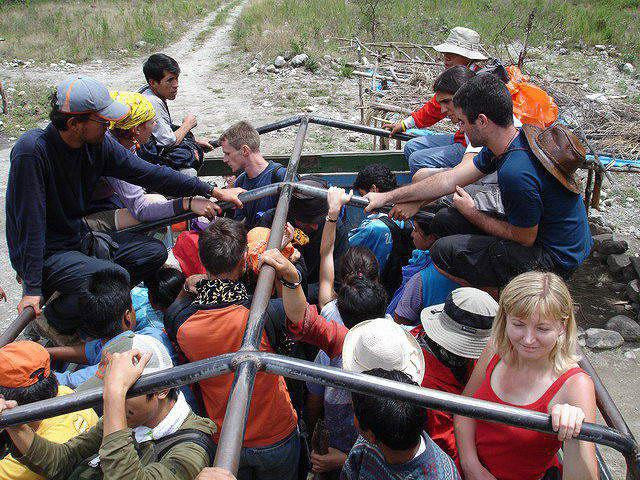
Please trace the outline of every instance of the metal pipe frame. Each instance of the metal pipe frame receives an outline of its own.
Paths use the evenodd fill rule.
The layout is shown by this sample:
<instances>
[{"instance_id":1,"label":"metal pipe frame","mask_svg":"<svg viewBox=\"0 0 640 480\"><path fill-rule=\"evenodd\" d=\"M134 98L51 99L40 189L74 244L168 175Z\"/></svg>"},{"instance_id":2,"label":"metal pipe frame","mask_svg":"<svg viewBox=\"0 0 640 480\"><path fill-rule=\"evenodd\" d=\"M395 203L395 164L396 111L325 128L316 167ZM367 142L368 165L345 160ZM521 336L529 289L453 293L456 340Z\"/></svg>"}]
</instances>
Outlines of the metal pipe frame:
<instances>
[{"instance_id":1,"label":"metal pipe frame","mask_svg":"<svg viewBox=\"0 0 640 480\"><path fill-rule=\"evenodd\" d=\"M275 276L275 268L264 264L260 269L240 352L251 352L245 357L240 357L231 389L219 440L214 465L225 469L236 475L242 446L255 378L259 364L251 354L259 349L260 343L264 328L264 314L272 293ZM307 117L302 117L300 123L293 150L284 178L284 184L276 207L267 248L279 248L281 244L290 202L294 189L292 182L296 175L309 122Z\"/></svg>"},{"instance_id":2,"label":"metal pipe frame","mask_svg":"<svg viewBox=\"0 0 640 480\"><path fill-rule=\"evenodd\" d=\"M13 322L5 329L0 337L0 348L14 341L26 327L26 326L36 318L34 308L29 306L25 308Z\"/></svg>"}]
</instances>

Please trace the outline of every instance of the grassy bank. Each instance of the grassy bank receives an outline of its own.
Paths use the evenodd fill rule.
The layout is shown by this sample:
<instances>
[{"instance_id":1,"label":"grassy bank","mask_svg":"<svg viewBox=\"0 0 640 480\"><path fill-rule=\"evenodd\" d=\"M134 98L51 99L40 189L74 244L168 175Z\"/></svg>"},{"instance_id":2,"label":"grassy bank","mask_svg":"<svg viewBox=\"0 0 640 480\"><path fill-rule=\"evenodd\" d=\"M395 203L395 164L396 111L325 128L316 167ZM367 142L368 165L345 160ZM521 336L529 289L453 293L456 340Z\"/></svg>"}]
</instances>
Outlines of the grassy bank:
<instances>
[{"instance_id":1,"label":"grassy bank","mask_svg":"<svg viewBox=\"0 0 640 480\"><path fill-rule=\"evenodd\" d=\"M98 57L115 57L123 49L143 52L161 47L169 43L191 27L193 23L220 5L222 0L58 0L54 1L34 0L12 1L0 0L0 55L0 59L32 59L45 62L56 62L63 59L69 62L78 63Z\"/></svg>"},{"instance_id":2,"label":"grassy bank","mask_svg":"<svg viewBox=\"0 0 640 480\"><path fill-rule=\"evenodd\" d=\"M569 46L583 42L587 45L604 44L615 44L628 60L637 62L640 55L640 0L521 0L416 0L411 2L404 0L256 0L245 10L235 28L235 41L245 50L265 50L272 53L297 45L319 52L326 48L325 39L337 36L368 38L363 32L371 32L374 21L377 40L406 40L425 44L441 39L447 30L457 25L466 26L478 31L487 45L510 42L516 39L522 39L528 15L535 8L536 14L530 39L532 45L547 44L556 40L566 40Z\"/></svg>"},{"instance_id":3,"label":"grassy bank","mask_svg":"<svg viewBox=\"0 0 640 480\"><path fill-rule=\"evenodd\" d=\"M6 137L18 137L25 131L36 127L46 119L49 112L49 96L55 87L51 86L46 86L32 82L20 81L4 83L8 102L8 112L4 115L0 115L0 133Z\"/></svg>"}]
</instances>

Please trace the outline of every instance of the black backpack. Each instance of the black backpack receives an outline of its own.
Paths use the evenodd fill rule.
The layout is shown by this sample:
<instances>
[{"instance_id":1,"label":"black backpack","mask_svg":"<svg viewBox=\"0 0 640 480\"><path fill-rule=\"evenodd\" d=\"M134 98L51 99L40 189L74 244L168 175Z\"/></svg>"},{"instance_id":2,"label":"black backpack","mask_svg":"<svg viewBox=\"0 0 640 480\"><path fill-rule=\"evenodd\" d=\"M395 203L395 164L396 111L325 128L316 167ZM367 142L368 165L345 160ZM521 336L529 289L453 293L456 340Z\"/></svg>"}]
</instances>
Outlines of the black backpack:
<instances>
[{"instance_id":1,"label":"black backpack","mask_svg":"<svg viewBox=\"0 0 640 480\"><path fill-rule=\"evenodd\" d=\"M389 229L392 237L392 249L384 268L380 276L380 282L385 288L390 299L400 286L402 281L402 267L407 265L412 253L414 246L411 236L412 230L410 223L405 221L404 228L400 227L391 219L387 216L382 216L377 218L384 223Z\"/></svg>"},{"instance_id":2,"label":"black backpack","mask_svg":"<svg viewBox=\"0 0 640 480\"><path fill-rule=\"evenodd\" d=\"M194 429L181 429L174 433L158 440L153 440L149 441L153 444L153 456L150 463L158 462L171 448L180 443L185 442L195 443L203 448L208 454L210 467L214 464L215 454L215 445L211 436L200 430ZM89 464L98 455L94 455L79 464L66 480L103 480L103 472L99 465L94 467ZM134 442L137 450L138 444Z\"/></svg>"}]
</instances>

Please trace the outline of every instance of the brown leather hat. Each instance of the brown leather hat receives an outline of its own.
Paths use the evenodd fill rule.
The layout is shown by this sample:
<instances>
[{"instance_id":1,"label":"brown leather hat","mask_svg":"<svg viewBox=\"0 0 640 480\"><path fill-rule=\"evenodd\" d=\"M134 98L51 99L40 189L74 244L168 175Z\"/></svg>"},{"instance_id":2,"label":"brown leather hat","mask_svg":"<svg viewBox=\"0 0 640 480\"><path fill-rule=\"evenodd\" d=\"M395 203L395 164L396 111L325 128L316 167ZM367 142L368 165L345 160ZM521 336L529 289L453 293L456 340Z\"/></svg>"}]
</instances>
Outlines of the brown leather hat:
<instances>
[{"instance_id":1,"label":"brown leather hat","mask_svg":"<svg viewBox=\"0 0 640 480\"><path fill-rule=\"evenodd\" d=\"M532 151L545 168L567 189L578 194L582 192L582 186L575 173L577 169L585 164L585 148L581 143L576 135L571 132L568 127L560 124L555 124L545 129L540 128L534 125L524 124L522 128Z\"/></svg>"}]
</instances>

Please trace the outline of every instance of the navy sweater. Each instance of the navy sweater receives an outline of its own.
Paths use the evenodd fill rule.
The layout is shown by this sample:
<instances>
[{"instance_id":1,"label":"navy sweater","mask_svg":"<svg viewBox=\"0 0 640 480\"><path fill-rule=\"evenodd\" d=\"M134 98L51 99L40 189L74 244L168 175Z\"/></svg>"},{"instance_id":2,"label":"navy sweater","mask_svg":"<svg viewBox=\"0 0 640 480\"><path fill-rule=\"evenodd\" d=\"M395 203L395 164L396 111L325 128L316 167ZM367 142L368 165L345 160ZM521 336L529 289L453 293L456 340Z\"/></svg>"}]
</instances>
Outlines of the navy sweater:
<instances>
[{"instance_id":1,"label":"navy sweater","mask_svg":"<svg viewBox=\"0 0 640 480\"><path fill-rule=\"evenodd\" d=\"M212 190L211 186L195 177L188 177L167 167L152 165L121 146L111 135L107 134L102 144L92 145L87 144L77 149L70 148L63 140L54 126L50 123L44 130L34 129L23 134L10 153L10 166L6 197L6 234L11 264L23 281L26 295L42 295L42 272L44 259L53 252L79 249L82 233L86 230L82 219L89 209L93 192L100 177L107 176L118 178L145 188L172 196L201 195L209 196Z\"/></svg>"}]
</instances>

